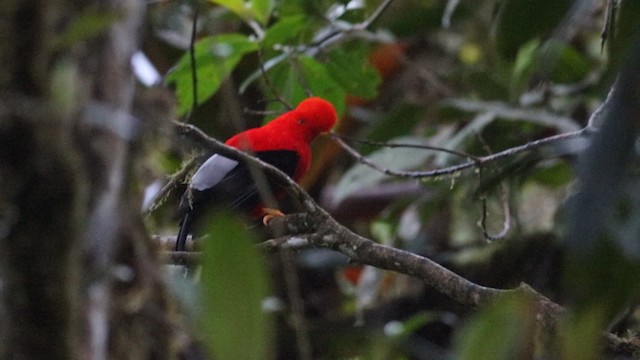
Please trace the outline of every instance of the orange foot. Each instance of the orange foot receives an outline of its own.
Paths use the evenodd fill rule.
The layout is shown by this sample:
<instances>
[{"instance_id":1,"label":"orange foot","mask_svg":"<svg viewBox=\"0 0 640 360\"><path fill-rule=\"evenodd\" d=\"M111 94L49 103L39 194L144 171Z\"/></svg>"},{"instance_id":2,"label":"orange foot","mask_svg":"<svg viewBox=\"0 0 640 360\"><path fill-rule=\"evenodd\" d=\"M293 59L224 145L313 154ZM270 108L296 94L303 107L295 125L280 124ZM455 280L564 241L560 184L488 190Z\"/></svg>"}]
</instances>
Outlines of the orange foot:
<instances>
[{"instance_id":1,"label":"orange foot","mask_svg":"<svg viewBox=\"0 0 640 360\"><path fill-rule=\"evenodd\" d=\"M265 215L262 220L263 223L266 227L272 219L276 217L282 217L286 215L280 211L276 209L268 208L262 208L263 212Z\"/></svg>"}]
</instances>

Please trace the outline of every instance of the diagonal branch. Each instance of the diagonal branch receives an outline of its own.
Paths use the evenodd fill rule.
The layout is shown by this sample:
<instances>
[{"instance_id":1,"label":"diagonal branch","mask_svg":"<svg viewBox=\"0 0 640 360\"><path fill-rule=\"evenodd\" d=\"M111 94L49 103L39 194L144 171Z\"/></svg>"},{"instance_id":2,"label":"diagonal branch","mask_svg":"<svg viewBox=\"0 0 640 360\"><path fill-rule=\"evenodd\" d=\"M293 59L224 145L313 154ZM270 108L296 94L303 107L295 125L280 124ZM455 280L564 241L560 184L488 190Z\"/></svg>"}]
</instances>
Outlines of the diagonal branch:
<instances>
[{"instance_id":1,"label":"diagonal branch","mask_svg":"<svg viewBox=\"0 0 640 360\"><path fill-rule=\"evenodd\" d=\"M477 306L486 304L499 295L515 291L528 291L542 304L541 308L548 309L546 313L539 315L542 320L552 322L562 311L560 306L551 302L531 289L521 287L515 290L503 290L485 287L474 283L460 276L427 258L407 251L382 245L352 232L340 224L315 202L313 198L309 195L292 180L278 169L243 152L227 146L221 142L205 135L201 130L191 125L175 122L177 133L188 137L210 150L239 161L250 163L257 166L268 174L276 177L288 186L291 191L302 203L307 213L292 214L282 218L275 218L269 224L276 234L287 234L261 247L273 249L288 243L287 236L294 236L293 242L303 244L308 242L317 247L329 248L347 255L352 261L421 278L440 292L449 296L458 303L469 306Z\"/></svg>"},{"instance_id":2,"label":"diagonal branch","mask_svg":"<svg viewBox=\"0 0 640 360\"><path fill-rule=\"evenodd\" d=\"M210 138L194 126L175 122L177 133L190 137L208 149L240 161L245 161L254 165L288 185L292 193L297 195L308 213L299 213L273 219L268 225L275 233L284 235L260 244L259 249L277 251L283 248L301 248L309 246L322 247L337 251L349 257L351 261L419 278L441 293L446 295L456 302L464 306L477 307L487 305L499 296L516 293L522 293L535 301L536 320L546 329L554 329L565 310L562 306L555 303L525 284L521 284L518 288L505 290L487 287L474 283L444 267L428 258L403 250L379 244L355 233L341 225L323 209L301 188L291 179L278 169L234 148L229 147L217 140ZM609 350L614 351L622 347L637 347L610 333L605 333L603 337ZM558 141L558 136L569 137L578 136L584 129L574 134L564 134L541 140L541 142Z\"/></svg>"}]
</instances>

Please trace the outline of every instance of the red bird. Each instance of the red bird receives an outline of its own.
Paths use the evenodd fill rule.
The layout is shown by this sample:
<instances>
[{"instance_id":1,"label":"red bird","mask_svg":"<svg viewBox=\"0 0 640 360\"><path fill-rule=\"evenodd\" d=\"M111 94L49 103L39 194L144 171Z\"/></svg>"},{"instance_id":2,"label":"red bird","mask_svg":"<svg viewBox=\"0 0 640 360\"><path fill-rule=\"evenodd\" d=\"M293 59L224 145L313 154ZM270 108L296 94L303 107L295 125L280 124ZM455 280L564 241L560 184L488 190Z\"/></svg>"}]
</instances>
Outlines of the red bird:
<instances>
[{"instance_id":1,"label":"red bird","mask_svg":"<svg viewBox=\"0 0 640 360\"><path fill-rule=\"evenodd\" d=\"M311 151L310 144L320 133L328 131L335 125L337 118L336 110L332 104L320 98L312 97L301 102L297 108L281 115L264 126L247 130L232 137L226 141L227 145L247 152L279 169L297 182L309 168L311 161ZM190 183L181 200L180 211L182 218L176 244L176 251L184 251L187 235L191 233L194 223L208 210L216 204L227 203L232 209L236 209L249 213L262 213L260 190L254 181L249 168L243 163L215 153L199 167L193 176ZM270 192L278 192L277 182L269 179Z\"/></svg>"}]
</instances>

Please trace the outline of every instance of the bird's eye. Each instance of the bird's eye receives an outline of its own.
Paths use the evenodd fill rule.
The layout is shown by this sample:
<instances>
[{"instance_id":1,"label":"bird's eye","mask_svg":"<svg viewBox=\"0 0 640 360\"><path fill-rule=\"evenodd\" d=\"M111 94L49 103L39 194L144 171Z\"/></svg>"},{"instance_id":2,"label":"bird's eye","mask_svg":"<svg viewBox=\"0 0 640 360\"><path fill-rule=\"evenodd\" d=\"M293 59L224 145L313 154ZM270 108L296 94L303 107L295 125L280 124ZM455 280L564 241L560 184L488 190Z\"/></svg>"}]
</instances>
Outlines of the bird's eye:
<instances>
[{"instance_id":1,"label":"bird's eye","mask_svg":"<svg viewBox=\"0 0 640 360\"><path fill-rule=\"evenodd\" d=\"M306 122L307 121L303 118L299 118L301 119L298 119L297 123L301 125L305 124Z\"/></svg>"}]
</instances>

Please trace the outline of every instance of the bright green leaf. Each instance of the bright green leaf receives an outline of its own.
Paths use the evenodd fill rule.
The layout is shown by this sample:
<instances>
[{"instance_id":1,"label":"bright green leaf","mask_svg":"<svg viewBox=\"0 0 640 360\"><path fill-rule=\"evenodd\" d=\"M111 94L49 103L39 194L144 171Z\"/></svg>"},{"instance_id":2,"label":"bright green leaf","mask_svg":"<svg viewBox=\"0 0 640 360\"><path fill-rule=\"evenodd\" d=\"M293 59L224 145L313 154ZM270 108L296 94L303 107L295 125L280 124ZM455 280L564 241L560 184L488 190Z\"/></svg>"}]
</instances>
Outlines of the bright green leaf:
<instances>
[{"instance_id":1,"label":"bright green leaf","mask_svg":"<svg viewBox=\"0 0 640 360\"><path fill-rule=\"evenodd\" d=\"M204 38L194 45L195 52L197 83L197 105L201 104L215 94L221 84L232 71L244 55L257 50L259 45L251 41L246 36L239 34L226 34ZM194 100L191 58L189 53L185 53L180 59L174 69L167 76L165 81L170 84L174 84L178 103L178 114L182 115L189 111L193 105Z\"/></svg>"},{"instance_id":2,"label":"bright green leaf","mask_svg":"<svg viewBox=\"0 0 640 360\"><path fill-rule=\"evenodd\" d=\"M273 0L212 0L210 1L228 9L240 17L245 20L250 20L252 19L257 21L264 25L268 22L269 16L273 7Z\"/></svg>"},{"instance_id":3,"label":"bright green leaf","mask_svg":"<svg viewBox=\"0 0 640 360\"><path fill-rule=\"evenodd\" d=\"M538 51L540 44L539 39L533 39L521 46L518 51L513 67L511 82L511 89L513 93L517 93L522 89L526 88L529 82L531 76L535 70L538 58Z\"/></svg>"},{"instance_id":4,"label":"bright green leaf","mask_svg":"<svg viewBox=\"0 0 640 360\"><path fill-rule=\"evenodd\" d=\"M370 233L372 234L372 238L379 242L379 243L391 245L395 237L393 223L392 225L389 221L379 220L371 222L370 229Z\"/></svg>"},{"instance_id":5,"label":"bright green leaf","mask_svg":"<svg viewBox=\"0 0 640 360\"><path fill-rule=\"evenodd\" d=\"M269 17L274 5L273 0L252 0L248 2L251 4L251 8L253 12L254 18L258 21L263 25L266 25L269 19Z\"/></svg>"},{"instance_id":6,"label":"bright green leaf","mask_svg":"<svg viewBox=\"0 0 640 360\"><path fill-rule=\"evenodd\" d=\"M251 12L249 3L244 0L210 0L214 3L224 7L231 11L245 20L251 18Z\"/></svg>"},{"instance_id":7,"label":"bright green leaf","mask_svg":"<svg viewBox=\"0 0 640 360\"><path fill-rule=\"evenodd\" d=\"M202 272L202 283L205 309L202 317L203 337L217 359L259 359L270 353L269 349L271 329L267 314L262 311L261 304L269 292L267 270L261 256L254 247L255 235L247 230L245 225L235 217L223 212L214 214L208 228L210 236L204 245Z\"/></svg>"}]
</instances>

